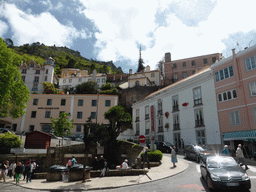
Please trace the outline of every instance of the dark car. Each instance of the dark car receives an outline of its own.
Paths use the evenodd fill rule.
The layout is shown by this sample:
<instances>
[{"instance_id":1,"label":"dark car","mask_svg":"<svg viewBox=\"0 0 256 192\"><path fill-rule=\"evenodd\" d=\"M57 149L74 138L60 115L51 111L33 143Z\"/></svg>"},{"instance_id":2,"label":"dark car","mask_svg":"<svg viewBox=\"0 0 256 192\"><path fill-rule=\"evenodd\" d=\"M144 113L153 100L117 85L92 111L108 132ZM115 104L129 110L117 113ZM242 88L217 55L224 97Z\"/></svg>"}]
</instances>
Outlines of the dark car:
<instances>
[{"instance_id":1,"label":"dark car","mask_svg":"<svg viewBox=\"0 0 256 192\"><path fill-rule=\"evenodd\" d=\"M209 189L219 188L222 189L235 188L242 187L248 190L251 188L251 182L245 170L237 163L233 157L225 156L211 156L207 157L206 162L202 162L200 167L201 169L201 174L203 179L205 179L208 185Z\"/></svg>"},{"instance_id":2,"label":"dark car","mask_svg":"<svg viewBox=\"0 0 256 192\"><path fill-rule=\"evenodd\" d=\"M199 163L204 157L205 156L206 156L210 154L212 154L215 152L211 150L211 149L204 146L194 145L187 145L186 147L185 145L184 152L183 150L185 158L188 158L196 160Z\"/></svg>"},{"instance_id":3,"label":"dark car","mask_svg":"<svg viewBox=\"0 0 256 192\"><path fill-rule=\"evenodd\" d=\"M166 142L155 142L157 149L158 150L159 150L164 153L171 153L172 150L174 145L170 144L172 143ZM177 153L177 149L176 147L176 151Z\"/></svg>"}]
</instances>

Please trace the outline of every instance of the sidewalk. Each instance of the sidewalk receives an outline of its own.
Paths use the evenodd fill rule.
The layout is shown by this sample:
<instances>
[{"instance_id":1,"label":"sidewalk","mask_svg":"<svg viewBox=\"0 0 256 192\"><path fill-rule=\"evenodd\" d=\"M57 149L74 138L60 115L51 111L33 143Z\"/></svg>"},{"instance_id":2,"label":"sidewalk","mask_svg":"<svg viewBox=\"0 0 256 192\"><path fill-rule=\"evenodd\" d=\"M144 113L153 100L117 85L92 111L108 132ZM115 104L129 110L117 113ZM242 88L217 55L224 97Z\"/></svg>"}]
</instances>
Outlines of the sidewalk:
<instances>
[{"instance_id":1,"label":"sidewalk","mask_svg":"<svg viewBox=\"0 0 256 192\"><path fill-rule=\"evenodd\" d=\"M19 185L24 188L35 189L48 190L52 191L61 189L64 190L90 190L107 189L138 184L152 181L157 180L175 175L184 171L188 168L188 163L183 160L183 156L178 156L178 162L176 168L172 168L172 165L170 156L164 155L162 160L162 164L157 167L152 167L146 175L132 176L107 177L102 177L92 178L84 183L81 182L83 181L67 182L60 181L56 182L47 182L45 179L41 180L34 180L30 183L26 183L25 181L21 180ZM15 184L15 182L10 179L6 182Z\"/></svg>"}]
</instances>

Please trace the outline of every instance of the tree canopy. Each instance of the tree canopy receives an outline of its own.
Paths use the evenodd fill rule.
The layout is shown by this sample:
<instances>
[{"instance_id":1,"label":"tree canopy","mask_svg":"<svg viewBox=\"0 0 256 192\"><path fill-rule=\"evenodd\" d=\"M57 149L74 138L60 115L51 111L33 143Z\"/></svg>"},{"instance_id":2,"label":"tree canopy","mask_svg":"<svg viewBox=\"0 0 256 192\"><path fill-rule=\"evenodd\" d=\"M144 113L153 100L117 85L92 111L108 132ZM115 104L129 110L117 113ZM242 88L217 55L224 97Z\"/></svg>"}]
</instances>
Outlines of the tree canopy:
<instances>
[{"instance_id":1,"label":"tree canopy","mask_svg":"<svg viewBox=\"0 0 256 192\"><path fill-rule=\"evenodd\" d=\"M49 82L44 82L42 83L43 87L43 94L59 94L59 92L57 88L56 89L55 85Z\"/></svg>"},{"instance_id":2,"label":"tree canopy","mask_svg":"<svg viewBox=\"0 0 256 192\"><path fill-rule=\"evenodd\" d=\"M0 80L0 116L3 117L7 117L8 115L15 119L21 116L25 113L24 109L26 108L26 105L29 100L30 96L30 92L26 85L24 83L21 77L21 74L18 68L15 63L17 59L17 57L13 50L9 49L6 44L3 40L4 39L0 38L0 75L1 73Z\"/></svg>"},{"instance_id":3,"label":"tree canopy","mask_svg":"<svg viewBox=\"0 0 256 192\"><path fill-rule=\"evenodd\" d=\"M89 82L85 82L76 86L76 94L96 94L98 89L97 84L97 82L91 81L87 81Z\"/></svg>"}]
</instances>

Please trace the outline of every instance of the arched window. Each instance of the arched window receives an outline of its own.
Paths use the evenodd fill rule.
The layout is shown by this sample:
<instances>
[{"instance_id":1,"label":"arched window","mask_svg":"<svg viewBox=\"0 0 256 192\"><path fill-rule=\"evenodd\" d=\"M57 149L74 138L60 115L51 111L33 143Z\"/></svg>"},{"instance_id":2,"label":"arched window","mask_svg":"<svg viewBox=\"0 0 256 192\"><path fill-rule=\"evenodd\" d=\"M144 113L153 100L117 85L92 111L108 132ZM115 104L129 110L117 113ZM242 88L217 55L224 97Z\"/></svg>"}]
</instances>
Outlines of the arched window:
<instances>
[{"instance_id":1,"label":"arched window","mask_svg":"<svg viewBox=\"0 0 256 192\"><path fill-rule=\"evenodd\" d=\"M139 81L136 81L135 84L135 86L139 86L140 85Z\"/></svg>"},{"instance_id":2,"label":"arched window","mask_svg":"<svg viewBox=\"0 0 256 192\"><path fill-rule=\"evenodd\" d=\"M222 100L222 95L220 94L218 94L218 99L220 103Z\"/></svg>"},{"instance_id":3,"label":"arched window","mask_svg":"<svg viewBox=\"0 0 256 192\"><path fill-rule=\"evenodd\" d=\"M231 93L229 90L227 93L228 99L231 99L232 98Z\"/></svg>"},{"instance_id":4,"label":"arched window","mask_svg":"<svg viewBox=\"0 0 256 192\"><path fill-rule=\"evenodd\" d=\"M233 98L237 98L237 95L236 90L233 90Z\"/></svg>"},{"instance_id":5,"label":"arched window","mask_svg":"<svg viewBox=\"0 0 256 192\"><path fill-rule=\"evenodd\" d=\"M223 99L226 100L227 100L227 94L225 93L223 93Z\"/></svg>"}]
</instances>

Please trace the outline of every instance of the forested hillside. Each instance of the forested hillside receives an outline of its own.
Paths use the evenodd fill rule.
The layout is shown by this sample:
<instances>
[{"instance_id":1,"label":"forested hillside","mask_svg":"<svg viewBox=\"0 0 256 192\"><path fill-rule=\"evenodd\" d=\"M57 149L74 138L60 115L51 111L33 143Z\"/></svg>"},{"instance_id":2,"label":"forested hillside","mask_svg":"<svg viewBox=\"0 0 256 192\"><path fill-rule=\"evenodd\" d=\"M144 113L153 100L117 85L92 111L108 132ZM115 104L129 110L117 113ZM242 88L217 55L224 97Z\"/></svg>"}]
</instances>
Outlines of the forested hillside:
<instances>
[{"instance_id":1,"label":"forested hillside","mask_svg":"<svg viewBox=\"0 0 256 192\"><path fill-rule=\"evenodd\" d=\"M56 68L55 69L55 74L60 77L61 69L66 68L76 68L84 70L88 70L89 74L95 69L96 69L98 73L107 73L109 72L113 74L123 73L121 68L117 68L111 61L109 62L90 60L81 56L79 52L70 49L66 47L48 46L47 46L38 42L30 44L25 44L21 46L15 46L9 45L8 47L14 50L16 54L15 64L20 65L22 59L27 63L32 59L38 64L42 65L44 61L47 57L52 57L55 61Z\"/></svg>"}]
</instances>

